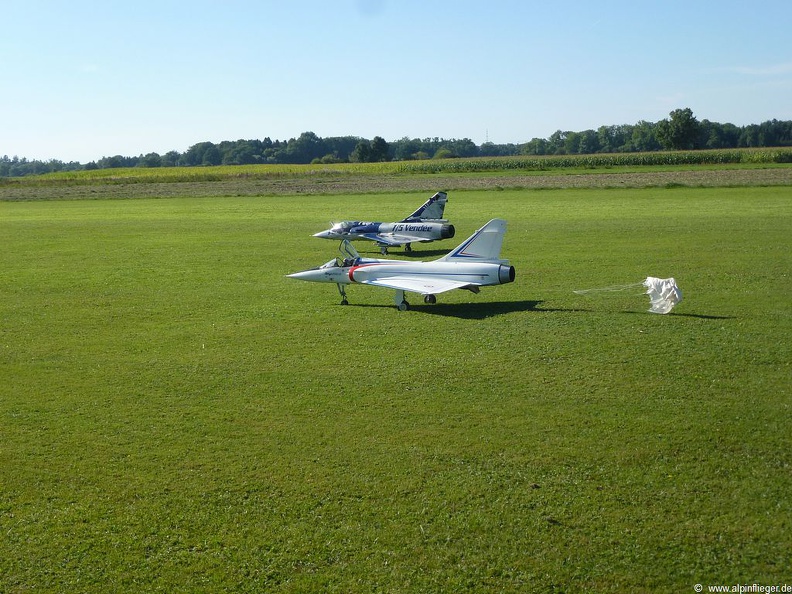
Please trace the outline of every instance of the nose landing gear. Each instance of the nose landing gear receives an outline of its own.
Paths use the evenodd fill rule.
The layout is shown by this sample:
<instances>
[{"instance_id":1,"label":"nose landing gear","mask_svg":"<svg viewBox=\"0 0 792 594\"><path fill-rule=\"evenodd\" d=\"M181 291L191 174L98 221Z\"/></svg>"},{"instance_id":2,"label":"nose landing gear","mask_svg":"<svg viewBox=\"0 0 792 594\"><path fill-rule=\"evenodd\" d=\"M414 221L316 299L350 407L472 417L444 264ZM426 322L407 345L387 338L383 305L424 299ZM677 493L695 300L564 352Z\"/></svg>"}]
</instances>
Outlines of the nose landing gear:
<instances>
[{"instance_id":1,"label":"nose landing gear","mask_svg":"<svg viewBox=\"0 0 792 594\"><path fill-rule=\"evenodd\" d=\"M340 305L348 305L349 302L348 302L345 290L342 284L338 283L337 284L338 290L342 298Z\"/></svg>"}]
</instances>

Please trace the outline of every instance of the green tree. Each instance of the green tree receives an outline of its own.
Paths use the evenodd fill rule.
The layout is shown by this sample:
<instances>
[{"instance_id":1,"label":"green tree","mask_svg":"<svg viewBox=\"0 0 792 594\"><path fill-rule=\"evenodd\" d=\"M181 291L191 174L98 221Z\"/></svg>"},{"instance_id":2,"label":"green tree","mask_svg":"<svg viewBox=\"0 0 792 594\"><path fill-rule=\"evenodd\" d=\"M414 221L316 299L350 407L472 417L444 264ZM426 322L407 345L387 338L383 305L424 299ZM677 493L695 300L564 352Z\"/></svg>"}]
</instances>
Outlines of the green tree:
<instances>
[{"instance_id":1,"label":"green tree","mask_svg":"<svg viewBox=\"0 0 792 594\"><path fill-rule=\"evenodd\" d=\"M578 154L580 151L580 147L581 133L571 131L566 133L563 143L563 154Z\"/></svg>"},{"instance_id":2,"label":"green tree","mask_svg":"<svg viewBox=\"0 0 792 594\"><path fill-rule=\"evenodd\" d=\"M495 144L491 142L484 142L478 150L478 154L481 156L491 156L489 157L515 155L520 154L525 145L516 145L511 143L507 144Z\"/></svg>"},{"instance_id":3,"label":"green tree","mask_svg":"<svg viewBox=\"0 0 792 594\"><path fill-rule=\"evenodd\" d=\"M328 153L322 139L313 132L304 132L296 139L289 139L285 153L285 158L287 163L309 163L315 158L320 158Z\"/></svg>"},{"instance_id":4,"label":"green tree","mask_svg":"<svg viewBox=\"0 0 792 594\"><path fill-rule=\"evenodd\" d=\"M179 160L180 155L177 151L171 150L173 151L169 151L162 156L161 163L162 167L172 167L176 166Z\"/></svg>"},{"instance_id":5,"label":"green tree","mask_svg":"<svg viewBox=\"0 0 792 594\"><path fill-rule=\"evenodd\" d=\"M417 159L416 154L421 151L421 141L418 139L411 139L407 137L404 137L394 143L394 158L399 161Z\"/></svg>"},{"instance_id":6,"label":"green tree","mask_svg":"<svg viewBox=\"0 0 792 594\"><path fill-rule=\"evenodd\" d=\"M538 138L534 138L530 141L521 146L521 154L528 155L544 155L548 154L550 142L546 139Z\"/></svg>"},{"instance_id":7,"label":"green tree","mask_svg":"<svg viewBox=\"0 0 792 594\"><path fill-rule=\"evenodd\" d=\"M162 158L158 153L152 152L140 157L136 166L141 167L153 168L162 166Z\"/></svg>"},{"instance_id":8,"label":"green tree","mask_svg":"<svg viewBox=\"0 0 792 594\"><path fill-rule=\"evenodd\" d=\"M213 145L207 148L203 155L203 157L201 165L208 166L214 166L222 164L222 156L220 151L218 147Z\"/></svg>"},{"instance_id":9,"label":"green tree","mask_svg":"<svg viewBox=\"0 0 792 594\"><path fill-rule=\"evenodd\" d=\"M383 162L389 160L389 152L390 148L388 143L380 136L375 136L370 145L369 162Z\"/></svg>"},{"instance_id":10,"label":"green tree","mask_svg":"<svg viewBox=\"0 0 792 594\"><path fill-rule=\"evenodd\" d=\"M362 139L356 144L355 148L350 156L350 160L353 162L357 162L361 163L365 162L369 162L370 158L371 150L371 144L368 140Z\"/></svg>"},{"instance_id":11,"label":"green tree","mask_svg":"<svg viewBox=\"0 0 792 594\"><path fill-rule=\"evenodd\" d=\"M558 130L552 134L548 140L547 150L547 154L566 154L566 149L565 145L567 137L571 132Z\"/></svg>"},{"instance_id":12,"label":"green tree","mask_svg":"<svg viewBox=\"0 0 792 594\"><path fill-rule=\"evenodd\" d=\"M639 152L655 151L661 148L660 144L656 136L656 130L657 124L642 120L632 127L630 138L625 148L630 151Z\"/></svg>"},{"instance_id":13,"label":"green tree","mask_svg":"<svg viewBox=\"0 0 792 594\"><path fill-rule=\"evenodd\" d=\"M478 148L472 140L467 138L456 140L452 140L448 146L451 149L455 156L463 158L478 156L479 152Z\"/></svg>"},{"instance_id":14,"label":"green tree","mask_svg":"<svg viewBox=\"0 0 792 594\"><path fill-rule=\"evenodd\" d=\"M324 141L326 152L322 157L323 161L327 155L332 155L340 161L347 162L359 139L358 137L350 136L343 137L335 137L325 138Z\"/></svg>"},{"instance_id":15,"label":"green tree","mask_svg":"<svg viewBox=\"0 0 792 594\"><path fill-rule=\"evenodd\" d=\"M598 148L596 152L611 153L627 150L626 146L632 133L632 126L626 125L615 126L601 126L596 130Z\"/></svg>"},{"instance_id":16,"label":"green tree","mask_svg":"<svg viewBox=\"0 0 792 594\"><path fill-rule=\"evenodd\" d=\"M699 130L700 125L690 108L673 110L670 114L670 119L665 119L658 122L656 132L658 140L663 147L670 150L688 150L698 148Z\"/></svg>"},{"instance_id":17,"label":"green tree","mask_svg":"<svg viewBox=\"0 0 792 594\"><path fill-rule=\"evenodd\" d=\"M759 126L755 124L751 124L742 128L739 139L739 147L756 147L760 146L759 141Z\"/></svg>"},{"instance_id":18,"label":"green tree","mask_svg":"<svg viewBox=\"0 0 792 594\"><path fill-rule=\"evenodd\" d=\"M253 164L258 162L262 159L261 155L260 142L241 139L228 145L223 152L222 160L222 164L227 165L238 165Z\"/></svg>"},{"instance_id":19,"label":"green tree","mask_svg":"<svg viewBox=\"0 0 792 594\"><path fill-rule=\"evenodd\" d=\"M206 158L208 152L215 151L218 158L218 165L219 163L219 154L213 142L206 141L198 143L189 147L187 151L183 153L179 160L179 165L186 166L194 166L212 164L207 161L211 161L212 155L210 154L208 159ZM99 166L102 167L101 161Z\"/></svg>"},{"instance_id":20,"label":"green tree","mask_svg":"<svg viewBox=\"0 0 792 594\"><path fill-rule=\"evenodd\" d=\"M114 168L120 168L125 166L125 157L118 155L108 157L104 157L99 160L99 168L103 169Z\"/></svg>"}]
</instances>

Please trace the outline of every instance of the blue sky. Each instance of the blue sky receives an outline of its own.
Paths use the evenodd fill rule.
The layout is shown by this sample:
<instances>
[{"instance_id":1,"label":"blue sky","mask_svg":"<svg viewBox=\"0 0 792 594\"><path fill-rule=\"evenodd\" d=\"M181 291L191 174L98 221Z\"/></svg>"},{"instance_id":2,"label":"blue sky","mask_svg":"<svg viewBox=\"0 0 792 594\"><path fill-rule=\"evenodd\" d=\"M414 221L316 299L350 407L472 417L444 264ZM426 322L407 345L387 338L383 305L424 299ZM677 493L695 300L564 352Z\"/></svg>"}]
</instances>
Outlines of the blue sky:
<instances>
[{"instance_id":1,"label":"blue sky","mask_svg":"<svg viewBox=\"0 0 792 594\"><path fill-rule=\"evenodd\" d=\"M307 131L326 136L470 138L475 142L522 143L536 137L546 138L558 129L577 131L608 125L658 121L677 108L691 107L696 118L739 125L792 119L792 1L646 1L639 0L540 2L529 0L440 0L152 1L26 1L6 4L0 11L0 155L86 162L118 154L126 156L186 149L197 142L260 138L287 140Z\"/></svg>"}]
</instances>

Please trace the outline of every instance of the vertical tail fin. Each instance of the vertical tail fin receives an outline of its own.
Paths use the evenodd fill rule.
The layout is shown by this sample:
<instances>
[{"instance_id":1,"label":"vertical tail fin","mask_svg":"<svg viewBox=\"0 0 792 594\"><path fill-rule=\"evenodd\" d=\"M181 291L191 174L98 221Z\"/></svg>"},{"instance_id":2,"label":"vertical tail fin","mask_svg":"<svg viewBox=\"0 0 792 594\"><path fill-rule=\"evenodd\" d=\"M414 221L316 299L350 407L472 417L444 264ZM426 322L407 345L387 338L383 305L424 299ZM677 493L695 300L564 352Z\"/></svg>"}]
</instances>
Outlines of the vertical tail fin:
<instances>
[{"instance_id":1,"label":"vertical tail fin","mask_svg":"<svg viewBox=\"0 0 792 594\"><path fill-rule=\"evenodd\" d=\"M506 221L501 219L493 219L474 233L471 237L438 261L499 261L500 253L506 228Z\"/></svg>"},{"instance_id":2,"label":"vertical tail fin","mask_svg":"<svg viewBox=\"0 0 792 594\"><path fill-rule=\"evenodd\" d=\"M438 219L442 219L447 198L446 192L437 192L419 208L408 217L400 222L408 222L416 220Z\"/></svg>"}]
</instances>

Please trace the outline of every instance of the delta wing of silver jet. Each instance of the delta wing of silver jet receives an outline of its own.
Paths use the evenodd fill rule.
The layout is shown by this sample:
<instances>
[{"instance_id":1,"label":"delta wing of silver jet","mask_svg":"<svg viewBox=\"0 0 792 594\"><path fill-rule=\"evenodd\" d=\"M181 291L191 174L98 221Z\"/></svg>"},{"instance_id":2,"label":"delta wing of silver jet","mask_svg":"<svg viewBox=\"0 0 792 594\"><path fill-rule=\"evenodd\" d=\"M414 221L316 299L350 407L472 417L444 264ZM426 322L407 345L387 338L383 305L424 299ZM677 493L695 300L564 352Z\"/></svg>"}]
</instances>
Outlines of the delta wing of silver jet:
<instances>
[{"instance_id":1,"label":"delta wing of silver jet","mask_svg":"<svg viewBox=\"0 0 792 594\"><path fill-rule=\"evenodd\" d=\"M455 227L443 218L447 196L446 192L437 192L412 214L400 221L391 223L356 221L344 221L334 224L330 229L314 234L315 237L338 240L367 240L376 242L384 256L389 247L405 246L405 251L411 251L411 244L415 242L428 242L455 237Z\"/></svg>"},{"instance_id":2,"label":"delta wing of silver jet","mask_svg":"<svg viewBox=\"0 0 792 594\"><path fill-rule=\"evenodd\" d=\"M341 256L319 267L287 275L288 277L306 281L335 283L342 298L341 305L348 304L345 286L351 284L361 284L395 289L394 303L400 311L405 311L410 307L405 298L405 291L423 294L425 303L436 303L436 295L454 289L463 289L478 293L482 286L498 285L513 282L515 278L515 270L508 260L499 259L507 221L495 218L479 229L469 238L448 254L436 260L424 262L362 258L347 240L342 241L340 248Z\"/></svg>"}]
</instances>

